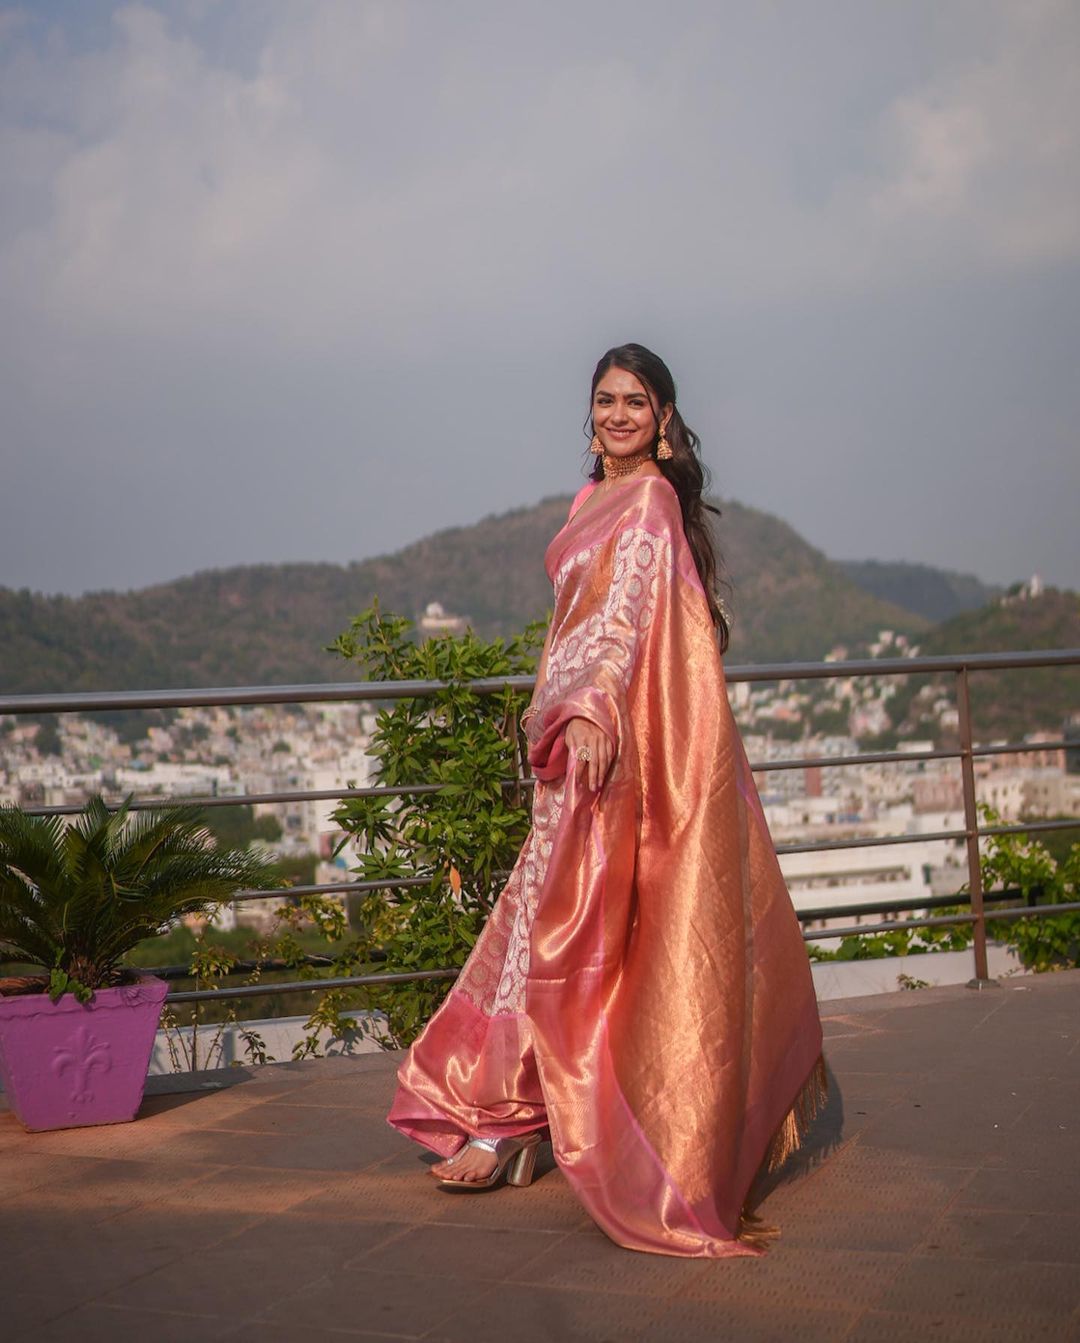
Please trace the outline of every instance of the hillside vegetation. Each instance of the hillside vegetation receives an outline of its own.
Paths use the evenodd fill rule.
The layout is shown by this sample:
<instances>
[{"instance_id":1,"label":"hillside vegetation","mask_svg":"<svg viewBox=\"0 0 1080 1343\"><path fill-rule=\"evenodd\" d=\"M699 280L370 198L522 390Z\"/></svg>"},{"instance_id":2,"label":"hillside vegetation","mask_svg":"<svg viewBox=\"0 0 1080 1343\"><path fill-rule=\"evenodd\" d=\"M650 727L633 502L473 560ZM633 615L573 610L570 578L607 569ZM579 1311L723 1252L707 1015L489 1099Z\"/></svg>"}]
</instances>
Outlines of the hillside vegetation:
<instances>
[{"instance_id":1,"label":"hillside vegetation","mask_svg":"<svg viewBox=\"0 0 1080 1343\"><path fill-rule=\"evenodd\" d=\"M962 652L1002 652L1006 651L1080 648L1080 596L1070 591L1047 589L1041 596L1002 604L999 600L977 611L960 615L928 632L921 640L921 651L928 655ZM1068 714L1080 711L1080 666L1045 669L1020 669L971 675L972 708L977 734L981 739L1018 738L1035 729L1059 733Z\"/></svg>"},{"instance_id":2,"label":"hillside vegetation","mask_svg":"<svg viewBox=\"0 0 1080 1343\"><path fill-rule=\"evenodd\" d=\"M929 655L1080 648L1080 595L1050 588L1040 596L1003 604L1000 600L936 626L920 637L920 652ZM981 741L1016 739L1037 730L1060 734L1067 716L1080 710L1080 666L1039 669L1018 669L972 673L970 683L975 737ZM906 680L888 706L894 730L902 737L925 735L918 719L917 693L929 678L917 677ZM955 702L955 675L929 679Z\"/></svg>"},{"instance_id":3,"label":"hillside vegetation","mask_svg":"<svg viewBox=\"0 0 1080 1343\"><path fill-rule=\"evenodd\" d=\"M928 565L898 561L865 560L861 561L835 561L836 566L862 590L924 617L934 623L945 621L966 611L980 609L1000 595L1001 589L984 583L975 576L938 569Z\"/></svg>"},{"instance_id":4,"label":"hillside vegetation","mask_svg":"<svg viewBox=\"0 0 1080 1343\"><path fill-rule=\"evenodd\" d=\"M471 526L443 530L389 555L345 565L319 564L254 565L215 570L133 592L100 592L74 598L0 589L0 688L8 693L330 681L349 678L347 667L323 649L376 594L385 609L416 617L431 600L468 617L481 636L516 633L551 607L551 591L543 566L545 548L566 519L569 495L489 518ZM927 627L925 619L864 592L822 554L776 517L728 502L718 528L736 616L729 662L817 660L836 643L856 644L885 626L916 635Z\"/></svg>"}]
</instances>

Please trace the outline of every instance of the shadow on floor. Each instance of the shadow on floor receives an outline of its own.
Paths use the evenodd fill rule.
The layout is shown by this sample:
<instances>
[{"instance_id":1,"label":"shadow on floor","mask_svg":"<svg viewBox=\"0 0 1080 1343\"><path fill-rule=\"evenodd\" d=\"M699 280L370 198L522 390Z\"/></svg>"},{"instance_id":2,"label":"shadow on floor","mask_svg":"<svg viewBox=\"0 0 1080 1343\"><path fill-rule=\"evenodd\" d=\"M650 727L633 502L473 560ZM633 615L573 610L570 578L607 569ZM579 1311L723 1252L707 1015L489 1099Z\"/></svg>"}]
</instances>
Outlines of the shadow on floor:
<instances>
[{"instance_id":1,"label":"shadow on floor","mask_svg":"<svg viewBox=\"0 0 1080 1343\"><path fill-rule=\"evenodd\" d=\"M760 1171L752 1185L746 1203L746 1212L754 1215L762 1203L779 1187L803 1178L824 1161L842 1143L844 1123L844 1109L841 1088L833 1070L826 1061L828 1092L826 1103L816 1117L802 1145L776 1171Z\"/></svg>"}]
</instances>

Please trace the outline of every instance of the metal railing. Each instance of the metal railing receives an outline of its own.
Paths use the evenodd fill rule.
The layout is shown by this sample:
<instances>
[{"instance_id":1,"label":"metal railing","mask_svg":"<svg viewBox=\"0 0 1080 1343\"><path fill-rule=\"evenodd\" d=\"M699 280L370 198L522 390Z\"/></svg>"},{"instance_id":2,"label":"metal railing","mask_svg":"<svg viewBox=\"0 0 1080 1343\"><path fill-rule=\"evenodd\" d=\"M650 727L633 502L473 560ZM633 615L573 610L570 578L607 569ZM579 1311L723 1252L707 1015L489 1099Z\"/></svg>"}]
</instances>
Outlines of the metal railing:
<instances>
[{"instance_id":1,"label":"metal railing","mask_svg":"<svg viewBox=\"0 0 1080 1343\"><path fill-rule=\"evenodd\" d=\"M979 826L974 767L976 758L1012 753L1078 749L1077 740L1025 741L978 745L974 744L969 680L971 673L1080 665L1080 648L987 654L856 660L840 662L757 664L726 669L727 683L795 682L824 679L952 674L955 678L959 731L958 748L917 751L882 751L749 762L754 772L954 759L960 763L964 819L964 828L885 836L854 836L843 839L777 845L778 855L962 840L966 851L968 897L949 898L950 905L967 904L970 911L803 931L804 940L813 941L925 927L972 926L975 984L988 982L986 895L982 883L978 841L984 836L1056 831L1080 827L1080 819ZM0 696L0 715L352 702L357 704L425 697L448 687L441 681L386 681L115 692L88 692ZM152 797L134 800L135 809L177 805L204 808L386 796L403 796L438 791L438 785L420 783L408 786L283 791L233 795ZM309 992L455 977L456 968L353 976L174 993L166 1000L173 1003ZM242 901L284 896L357 893L428 885L429 877L397 878L376 881L354 880L240 892L235 899ZM992 910L992 920L1037 919L1080 910L1080 901L1047 905L1027 904ZM896 912L904 903L884 901L874 906L826 906L798 912L801 922L870 910ZM469 686L478 693L493 693L508 688L529 692L534 678L519 676L472 681ZM25 808L37 815L78 815L81 805ZM918 909L940 908L940 899L919 900ZM532 779L507 779L507 786L531 786Z\"/></svg>"}]
</instances>

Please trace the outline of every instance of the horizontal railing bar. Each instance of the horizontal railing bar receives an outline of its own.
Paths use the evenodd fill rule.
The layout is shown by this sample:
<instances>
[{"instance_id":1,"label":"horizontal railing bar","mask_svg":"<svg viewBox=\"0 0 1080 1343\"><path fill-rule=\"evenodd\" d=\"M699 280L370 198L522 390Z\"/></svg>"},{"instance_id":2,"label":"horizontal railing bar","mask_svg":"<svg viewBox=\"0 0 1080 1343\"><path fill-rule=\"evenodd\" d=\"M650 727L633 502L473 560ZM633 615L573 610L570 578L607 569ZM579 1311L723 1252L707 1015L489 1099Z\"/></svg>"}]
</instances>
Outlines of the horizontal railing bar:
<instances>
[{"instance_id":1,"label":"horizontal railing bar","mask_svg":"<svg viewBox=\"0 0 1080 1343\"><path fill-rule=\"evenodd\" d=\"M890 910L946 908L967 903L959 893L955 895L922 897L897 901L882 901L853 904L818 906L796 910L797 918L801 921ZM344 883L288 888L258 892L245 892L238 895L237 900L278 897L302 894L326 894L354 891L370 892L385 889L423 886L429 884L431 878L399 878L380 881ZM189 969L181 966L146 969L144 973L180 977L191 974ZM988 902L1006 900L1020 893L1013 891L987 893L983 899ZM311 959L311 964L326 963L326 958L316 957ZM242 967L255 968L255 962L240 962ZM378 959L378 953L370 953Z\"/></svg>"},{"instance_id":2,"label":"horizontal railing bar","mask_svg":"<svg viewBox=\"0 0 1080 1343\"><path fill-rule=\"evenodd\" d=\"M1052 750L1080 750L1080 740L1060 739L1056 740L1033 742L1014 742L985 745L974 745L971 752L973 756L987 756L999 754L1026 752L1040 752Z\"/></svg>"},{"instance_id":3,"label":"horizontal railing bar","mask_svg":"<svg viewBox=\"0 0 1080 1343\"><path fill-rule=\"evenodd\" d=\"M1047 666L1071 665L1080 663L1080 649L1038 650L1013 653L979 653L963 655L920 656L908 658L856 659L839 662L754 664L724 669L727 682L755 682L780 680L835 679L853 676L932 674L967 669L973 671L992 671Z\"/></svg>"},{"instance_id":4,"label":"horizontal railing bar","mask_svg":"<svg viewBox=\"0 0 1080 1343\"><path fill-rule=\"evenodd\" d=\"M976 916L970 914L899 920L870 925L851 925L847 927L810 930L802 930L803 941L809 941L867 935L910 928L973 924L977 922ZM1022 906L987 912L987 924L997 920L1034 919L1055 917L1060 914L1080 911L1080 901L1062 904L1047 904L1036 906Z\"/></svg>"},{"instance_id":5,"label":"horizontal railing bar","mask_svg":"<svg viewBox=\"0 0 1080 1343\"><path fill-rule=\"evenodd\" d=\"M394 797L437 793L443 784L418 784L317 790L297 790L248 794L210 795L170 795L159 798L136 798L129 803L132 811L178 806L200 809L316 801L332 801L353 798ZM773 761L750 761L750 769L757 773L816 767L823 768L866 764L916 762L939 759L960 759L960 750L929 750L931 751L862 753L838 756L789 757ZM1080 743L1062 740L1045 743L1016 743L973 748L972 755L983 756L1013 752L1059 749L1080 749ZM24 814L39 816L64 816L81 814L85 808L80 803L45 807L23 807ZM501 781L504 787L533 788L537 780L531 778L506 778ZM124 801L118 798L105 802L108 809L117 810Z\"/></svg>"},{"instance_id":6,"label":"horizontal railing bar","mask_svg":"<svg viewBox=\"0 0 1080 1343\"><path fill-rule=\"evenodd\" d=\"M195 809L233 807L294 802L316 801L387 796L400 796L438 792L442 784L421 784L408 786L375 786L371 787L229 795L179 795L133 799L130 805L132 811L155 809L178 806ZM22 808L25 814L41 816L81 814L86 808L78 803L63 806ZM107 809L116 810L123 804L123 799L114 799L106 802Z\"/></svg>"},{"instance_id":7,"label":"horizontal railing bar","mask_svg":"<svg viewBox=\"0 0 1080 1343\"><path fill-rule=\"evenodd\" d=\"M358 892L367 893L385 889L414 888L429 885L431 877L397 878L363 882L359 881L245 892L239 893L233 898L237 901L278 898L300 895L313 895ZM921 909L949 906L966 903L960 895L952 896L924 897L907 900L824 906L795 910L800 920L888 910ZM1005 899L1019 892L990 893L984 897L987 901Z\"/></svg>"},{"instance_id":8,"label":"horizontal railing bar","mask_svg":"<svg viewBox=\"0 0 1080 1343\"><path fill-rule=\"evenodd\" d=\"M778 855L799 853L910 844L922 841L934 842L967 838L968 831L961 829L954 829L892 836L870 837L779 845L775 846ZM1080 828L1080 818L979 827L975 832L979 837L1004 834L1021 834L1033 831L1045 832Z\"/></svg>"},{"instance_id":9,"label":"horizontal railing bar","mask_svg":"<svg viewBox=\"0 0 1080 1343\"><path fill-rule=\"evenodd\" d=\"M456 978L460 971L456 969L438 969L434 970L353 976L330 979L315 979L307 981L291 981L284 984L240 986L231 989L188 991L166 995L165 1005L186 1002L214 1001L234 998L253 997L357 987L375 987L389 984L450 978Z\"/></svg>"},{"instance_id":10,"label":"horizontal railing bar","mask_svg":"<svg viewBox=\"0 0 1080 1343\"><path fill-rule=\"evenodd\" d=\"M861 753L840 756L786 757L776 761L750 761L751 770L755 773L798 768L821 767L883 763L897 763L943 759L960 759L964 753L958 749L937 749L929 751ZM1062 749L1080 749L1080 741L1064 740L1034 743L1022 742L972 747L972 755L977 756Z\"/></svg>"},{"instance_id":11,"label":"horizontal railing bar","mask_svg":"<svg viewBox=\"0 0 1080 1343\"><path fill-rule=\"evenodd\" d=\"M779 845L775 846L778 855L799 853L888 846L910 844L921 842L933 842L966 838L967 832L962 829L954 829L912 834L854 838L849 840L835 840Z\"/></svg>"},{"instance_id":12,"label":"horizontal railing bar","mask_svg":"<svg viewBox=\"0 0 1080 1343\"><path fill-rule=\"evenodd\" d=\"M890 911L933 909L967 905L969 901L966 895L956 894L950 895L915 897L907 900L870 902L796 909L796 914L800 922L816 918L825 918ZM984 893L984 902L1006 901L1022 894L1018 889ZM1043 887L1033 888L1032 894L1042 894Z\"/></svg>"},{"instance_id":13,"label":"horizontal railing bar","mask_svg":"<svg viewBox=\"0 0 1080 1343\"><path fill-rule=\"evenodd\" d=\"M409 785L385 786L230 795L173 795L135 799L129 804L132 811L179 807L195 809L231 807L296 802L346 800L350 798L399 797L437 793L444 787L441 783ZM26 815L47 816L80 815L85 809L85 805L70 804L47 807L25 807L21 809ZM536 782L533 778L506 778L501 781L505 788L532 788ZM123 799L111 799L104 805L115 812L123 803Z\"/></svg>"},{"instance_id":14,"label":"horizontal railing bar","mask_svg":"<svg viewBox=\"0 0 1080 1343\"><path fill-rule=\"evenodd\" d=\"M753 761L750 766L753 772L767 772L787 769L889 763L915 762L942 759L960 759L963 753L958 749L935 749L924 751L899 751L851 754L840 756L787 757L774 761ZM987 756L999 754L1068 749L1080 749L1080 741L1071 742L1064 739L1047 742L1019 742L973 747L972 756Z\"/></svg>"},{"instance_id":15,"label":"horizontal railing bar","mask_svg":"<svg viewBox=\"0 0 1080 1343\"><path fill-rule=\"evenodd\" d=\"M966 903L955 896L942 896L885 903L864 903L840 906L826 906L796 910L800 923L813 919L901 910L942 908ZM292 963L276 958L264 960L238 960L218 973L226 975L248 974L256 972L276 973L296 966ZM139 974L170 980L194 978L191 965L179 964L166 966L139 966ZM301 958L303 964L314 966L333 965L333 956L308 954ZM1007 900L1016 896L1017 890L987 894L984 898L987 902ZM376 950L365 953L368 960L386 960L386 953ZM910 920L901 921L901 926L912 926ZM266 990L273 991L274 985L270 982ZM1045 906L1056 911L1061 906Z\"/></svg>"},{"instance_id":16,"label":"horizontal railing bar","mask_svg":"<svg viewBox=\"0 0 1080 1343\"><path fill-rule=\"evenodd\" d=\"M215 973L224 975L247 974L258 972L275 973L290 969L295 969L297 964L316 966L329 966L334 964L333 956L306 954L289 963L281 958L272 958L264 960L239 960L224 967ZM168 980L197 978L189 965L181 965L137 967L140 974ZM385 953L378 957L369 953L367 959L385 959Z\"/></svg>"},{"instance_id":17,"label":"horizontal railing bar","mask_svg":"<svg viewBox=\"0 0 1080 1343\"><path fill-rule=\"evenodd\" d=\"M320 992L332 989L356 987L376 987L380 985L457 977L460 971L456 969L437 970L366 975L320 980L299 981L282 984L241 986L231 989L193 991L167 995L165 1003L212 1001L244 997L272 996L285 993ZM803 941L816 941L927 927L972 925L977 921L974 915L953 915L891 921L870 925L855 925L839 928L803 930ZM1044 918L1080 911L1080 901L1065 904L1022 907L994 911L990 919Z\"/></svg>"},{"instance_id":18,"label":"horizontal railing bar","mask_svg":"<svg viewBox=\"0 0 1080 1343\"><path fill-rule=\"evenodd\" d=\"M352 788L327 788L306 792L253 792L220 798L180 795L167 798L142 798L132 801L132 811L147 811L157 807L241 807L256 803L291 802L325 802L336 799L359 798L400 798L440 791L441 783L414 783L391 787ZM1056 820L1020 822L1007 826L981 826L977 833L982 835L1023 834L1027 830L1071 830L1080 827L1080 817ZM830 841L834 847L857 847L887 842L906 843L928 838L965 838L967 830L941 831L933 835L906 835L892 839L866 839L857 843ZM70 806L20 808L31 817L75 817L87 809L71 802ZM828 759L831 764L845 764L858 759L864 761L901 759L901 755L849 757L841 760L823 756L812 764ZM503 779L504 788L535 788L536 779ZM778 846L778 853L800 853L828 845ZM796 767L799 761L787 761L782 764L750 767L755 771ZM114 811L122 805L119 799L105 804ZM959 756L959 752L932 752L936 756ZM913 754L904 759L921 759Z\"/></svg>"},{"instance_id":19,"label":"horizontal railing bar","mask_svg":"<svg viewBox=\"0 0 1080 1343\"><path fill-rule=\"evenodd\" d=\"M434 874L426 876L402 877L391 877L375 880L345 880L335 883L305 885L238 892L226 902L273 898L341 893L367 893L380 890L429 886L434 879ZM497 881L505 883L511 874L510 870L497 869L491 874Z\"/></svg>"},{"instance_id":20,"label":"horizontal railing bar","mask_svg":"<svg viewBox=\"0 0 1080 1343\"><path fill-rule=\"evenodd\" d=\"M460 971L455 968L426 971L368 975L319 980L299 981L282 984L240 986L230 989L190 991L166 995L165 1004L210 1001L306 992L319 992L342 988L365 987L457 977ZM816 941L927 927L972 925L976 922L975 916L968 914L893 921L870 925L853 925L841 928L802 930L803 941ZM1041 918L1080 911L1080 901L1068 904L1018 908L994 911L992 919Z\"/></svg>"},{"instance_id":21,"label":"horizontal railing bar","mask_svg":"<svg viewBox=\"0 0 1080 1343\"><path fill-rule=\"evenodd\" d=\"M408 786L345 790L321 790L312 793L244 795L234 798L188 798L146 799L131 803L133 811L177 805L198 808L208 806L231 806L286 800L328 800L353 797L402 796L437 792L442 785L412 785ZM775 846L778 854L821 851L911 843L921 840L940 841L966 837L967 831L955 830L912 835L878 837ZM233 899L243 900L293 894L322 894L357 889L373 889L418 883L405 880L380 883L339 883L238 893ZM979 827L979 836L1024 833L1030 831L1050 832L1080 828L1080 817ZM24 814L40 816L81 814L84 808L74 805L46 808L23 808ZM530 788L535 785L535 779L505 779L503 785ZM795 766L751 765L752 770ZM115 810L121 803L113 802L106 804ZM959 753L934 753L936 757Z\"/></svg>"},{"instance_id":22,"label":"horizontal railing bar","mask_svg":"<svg viewBox=\"0 0 1080 1343\"><path fill-rule=\"evenodd\" d=\"M244 706L311 703L356 702L421 698L449 688L449 683L437 680L398 680L390 681L223 687L130 691L48 693L0 696L0 714L91 712L168 708ZM535 685L535 677L529 675L478 679L466 683L475 693L496 693L504 689L527 692Z\"/></svg>"},{"instance_id":23,"label":"horizontal railing bar","mask_svg":"<svg viewBox=\"0 0 1080 1343\"><path fill-rule=\"evenodd\" d=\"M997 919L1011 920L1035 917L1053 917L1063 913L1072 913L1080 911L1080 901L1055 904L1046 904L1039 906L1022 906L994 911L988 915L987 922L990 923Z\"/></svg>"},{"instance_id":24,"label":"horizontal railing bar","mask_svg":"<svg viewBox=\"0 0 1080 1343\"><path fill-rule=\"evenodd\" d=\"M945 908L954 905L967 903L959 894L925 897L902 901L851 904L840 906L825 906L796 910L797 918L801 921L812 919L911 909ZM228 975L255 972L276 972L290 968L290 964L278 958L260 960L238 960L222 972ZM167 979L193 978L191 965L178 965L139 967L139 973ZM1007 901L1021 894L1017 888L988 893L983 897L986 902ZM304 964L316 966L333 964L333 957L327 955L307 954L301 958ZM371 949L364 954L367 960L386 960L387 952L377 949ZM1042 895L1042 887L1033 888L1032 895ZM1056 909L1060 906L1046 906L1047 909Z\"/></svg>"},{"instance_id":25,"label":"horizontal railing bar","mask_svg":"<svg viewBox=\"0 0 1080 1343\"><path fill-rule=\"evenodd\" d=\"M754 773L799 768L824 767L881 763L914 762L937 759L959 759L962 753L958 750L943 749L914 752L886 752L855 754L842 756L786 757L776 761L750 762L750 768Z\"/></svg>"},{"instance_id":26,"label":"horizontal railing bar","mask_svg":"<svg viewBox=\"0 0 1080 1343\"><path fill-rule=\"evenodd\" d=\"M372 881L344 880L334 883L308 884L279 888L243 890L230 897L225 903L328 894L366 893L386 889L423 887L431 885L432 877L399 877Z\"/></svg>"},{"instance_id":27,"label":"horizontal railing bar","mask_svg":"<svg viewBox=\"0 0 1080 1343\"><path fill-rule=\"evenodd\" d=\"M421 886L430 884L430 877L397 877L368 881L352 881L315 885L300 885L289 887L239 892L230 899L238 901L305 895L344 893L367 893L379 890ZM966 838L967 831L958 829L927 832L914 835L899 835L833 840L774 846L779 856L804 852L823 852L861 848L898 846L920 842L938 842ZM980 828L977 834L1024 833L1030 830L1064 830L1080 828L1080 819ZM898 908L893 902L885 902L883 908ZM914 907L928 907L923 901Z\"/></svg>"},{"instance_id":28,"label":"horizontal railing bar","mask_svg":"<svg viewBox=\"0 0 1080 1343\"><path fill-rule=\"evenodd\" d=\"M808 930L804 928L802 935L804 942L864 935L914 928L973 924L977 921L974 915L962 915L928 917L921 919L908 919L884 922L868 925L852 925L845 927Z\"/></svg>"},{"instance_id":29,"label":"horizontal railing bar","mask_svg":"<svg viewBox=\"0 0 1080 1343\"><path fill-rule=\"evenodd\" d=\"M159 798L138 798L131 801L129 809L133 811L180 807L195 809L218 808L298 802L346 800L352 798L399 797L437 793L444 786L440 784L406 785L228 795L170 795ZM924 752L896 752L830 757L786 758L780 761L750 762L750 769L756 773L801 768L961 758L960 751L941 750ZM20 808L24 814L43 817L81 815L86 808L83 804ZM1007 750L1044 749L1041 745L1019 744L998 748L976 748L972 754L989 754ZM534 788L537 780L531 777L518 779L508 777L500 781L505 788ZM111 810L118 810L124 799L111 799L104 804ZM1077 743L1051 743L1048 747L1074 747ZM989 834L997 831L982 829L980 833ZM1032 828L1021 825L1019 829Z\"/></svg>"},{"instance_id":30,"label":"horizontal railing bar","mask_svg":"<svg viewBox=\"0 0 1080 1343\"><path fill-rule=\"evenodd\" d=\"M430 884L431 877L390 877L371 881L344 880L340 882L298 885L287 887L237 891L227 903L312 895L366 893L388 889L421 887ZM897 846L922 842L939 842L965 838L967 831L957 829L926 832L922 834L869 837L776 845L776 852L780 856L805 852L823 852L861 848ZM1080 819L979 828L979 835L1024 833L1030 830L1050 831L1080 828Z\"/></svg>"},{"instance_id":31,"label":"horizontal railing bar","mask_svg":"<svg viewBox=\"0 0 1080 1343\"><path fill-rule=\"evenodd\" d=\"M1018 823L979 827L977 833L981 836L987 836L1009 834L1022 834L1028 832L1045 832L1075 829L1080 829L1080 817L1042 821L1022 822Z\"/></svg>"},{"instance_id":32,"label":"horizontal railing bar","mask_svg":"<svg viewBox=\"0 0 1080 1343\"><path fill-rule=\"evenodd\" d=\"M421 888L430 885L432 876L410 877L401 876L374 880L360 880L344 879L340 882L305 884L276 888L242 890L229 897L227 904L262 900L337 894L367 894L382 890ZM898 846L920 842L938 842L966 837L966 832L960 829L919 834L835 840L776 846L778 856L807 852L823 852L861 848ZM1023 833L1029 830L1058 830L1080 828L1080 819L1027 824L979 829L979 835L1010 833ZM933 907L929 900L921 900L911 906L890 901L883 902L877 907L890 909ZM853 906L845 906L816 915L824 918L829 912L838 913L854 910Z\"/></svg>"},{"instance_id":33,"label":"horizontal railing bar","mask_svg":"<svg viewBox=\"0 0 1080 1343\"><path fill-rule=\"evenodd\" d=\"M267 704L355 702L420 698L449 688L446 681L399 681L331 682L314 684L0 695L0 714L22 714ZM1010 653L992 653L820 662L769 663L730 667L725 673L728 683L927 674L963 671L990 671L1080 664L1080 649L1049 649ZM496 693L504 689L527 692L536 684L532 675L476 679L465 684L476 693Z\"/></svg>"}]
</instances>

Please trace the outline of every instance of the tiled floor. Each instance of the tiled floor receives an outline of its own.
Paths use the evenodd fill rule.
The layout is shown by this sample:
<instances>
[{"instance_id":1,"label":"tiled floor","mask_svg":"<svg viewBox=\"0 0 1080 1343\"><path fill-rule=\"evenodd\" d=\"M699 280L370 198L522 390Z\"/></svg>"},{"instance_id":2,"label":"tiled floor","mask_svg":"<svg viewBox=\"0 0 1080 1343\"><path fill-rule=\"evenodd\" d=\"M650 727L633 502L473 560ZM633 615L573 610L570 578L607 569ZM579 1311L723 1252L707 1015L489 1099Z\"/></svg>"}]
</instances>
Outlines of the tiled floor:
<instances>
[{"instance_id":1,"label":"tiled floor","mask_svg":"<svg viewBox=\"0 0 1080 1343\"><path fill-rule=\"evenodd\" d=\"M396 1059L384 1054L156 1081L135 1124L30 1135L0 1111L0 1337L7 1343L151 1339L287 1343L362 1337L481 1342L765 1340L1080 1340L1080 972L1018 980L981 992L944 988L825 1005L833 1097L809 1151L766 1192L761 1211L784 1230L768 1257L703 1263L620 1251L593 1227L550 1162L533 1188L459 1197L441 1193L425 1178L422 1154L384 1124Z\"/></svg>"}]
</instances>

